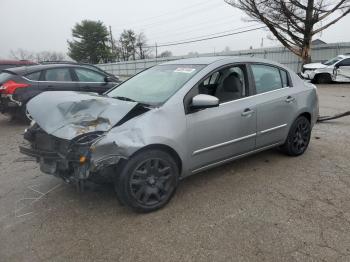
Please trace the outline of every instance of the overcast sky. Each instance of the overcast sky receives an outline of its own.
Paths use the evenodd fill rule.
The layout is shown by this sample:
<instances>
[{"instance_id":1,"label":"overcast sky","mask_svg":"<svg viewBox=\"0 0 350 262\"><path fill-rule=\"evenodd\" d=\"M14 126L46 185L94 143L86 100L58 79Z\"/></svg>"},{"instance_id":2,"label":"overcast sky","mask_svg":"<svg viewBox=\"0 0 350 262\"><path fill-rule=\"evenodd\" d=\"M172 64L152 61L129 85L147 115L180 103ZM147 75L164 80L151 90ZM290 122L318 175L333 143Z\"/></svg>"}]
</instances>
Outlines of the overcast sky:
<instances>
[{"instance_id":1,"label":"overcast sky","mask_svg":"<svg viewBox=\"0 0 350 262\"><path fill-rule=\"evenodd\" d=\"M152 46L155 42L159 44L237 29L245 30L254 27L254 23L248 23L242 20L245 16L242 12L228 5L222 0L150 0L144 1L104 0L0 0L1 15L0 20L0 58L9 58L10 50L23 49L36 52L43 51L56 51L67 53L67 39L71 39L71 28L83 19L100 20L107 26L111 26L115 39L123 29L133 29L137 32L144 32L148 40L148 44ZM213 40L171 47L160 48L159 52L170 50L175 55L184 55L191 51L200 53L207 52L222 51L226 46L233 50L247 49L251 46L255 48L259 48L264 37L264 46L275 46L279 43L267 39L268 31L261 30ZM350 15L322 33L322 35L316 36L327 42L341 42L350 41L349 29L350 25Z\"/></svg>"}]
</instances>

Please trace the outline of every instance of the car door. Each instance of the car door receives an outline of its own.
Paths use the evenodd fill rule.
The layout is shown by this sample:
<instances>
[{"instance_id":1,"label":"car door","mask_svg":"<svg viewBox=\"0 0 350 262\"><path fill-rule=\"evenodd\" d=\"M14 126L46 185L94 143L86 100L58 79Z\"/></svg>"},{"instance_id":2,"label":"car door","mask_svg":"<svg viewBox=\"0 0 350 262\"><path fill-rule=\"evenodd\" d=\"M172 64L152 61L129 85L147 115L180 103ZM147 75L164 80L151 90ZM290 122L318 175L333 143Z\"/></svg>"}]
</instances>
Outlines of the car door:
<instances>
[{"instance_id":1,"label":"car door","mask_svg":"<svg viewBox=\"0 0 350 262\"><path fill-rule=\"evenodd\" d=\"M233 65L218 71L219 75L215 71L191 90L185 98L184 103L188 106L191 102L191 98L198 94L205 94L214 95L220 99L220 103L218 107L210 108L194 111L186 110L186 117L188 133L188 149L192 172L196 172L202 169L241 154L254 150L255 146L256 126L256 107L252 101L245 98L249 95L247 69L245 65ZM241 80L237 82L237 74ZM236 74L236 79L231 77ZM230 76L234 81L229 81ZM211 81L214 77L215 82Z\"/></svg>"},{"instance_id":2,"label":"car door","mask_svg":"<svg viewBox=\"0 0 350 262\"><path fill-rule=\"evenodd\" d=\"M286 139L289 128L295 117L297 112L297 103L295 93L296 92L291 85L292 85L291 80L287 71L272 65L264 64L251 64L252 75L254 79L256 93L257 113L257 128L256 147L260 148L283 142Z\"/></svg>"},{"instance_id":3,"label":"car door","mask_svg":"<svg viewBox=\"0 0 350 262\"><path fill-rule=\"evenodd\" d=\"M116 83L106 81L106 75L100 73L86 68L74 68L74 70L79 86L80 91L87 92L94 92L100 94L101 94L107 91L115 85Z\"/></svg>"},{"instance_id":4,"label":"car door","mask_svg":"<svg viewBox=\"0 0 350 262\"><path fill-rule=\"evenodd\" d=\"M55 68L51 68L44 70L39 80L39 87L41 91L78 91L78 85L77 83L73 81L72 73L69 67L59 67Z\"/></svg>"},{"instance_id":5,"label":"car door","mask_svg":"<svg viewBox=\"0 0 350 262\"><path fill-rule=\"evenodd\" d=\"M350 58L348 58L341 61L337 64L335 66L335 80L341 82L350 82Z\"/></svg>"}]
</instances>

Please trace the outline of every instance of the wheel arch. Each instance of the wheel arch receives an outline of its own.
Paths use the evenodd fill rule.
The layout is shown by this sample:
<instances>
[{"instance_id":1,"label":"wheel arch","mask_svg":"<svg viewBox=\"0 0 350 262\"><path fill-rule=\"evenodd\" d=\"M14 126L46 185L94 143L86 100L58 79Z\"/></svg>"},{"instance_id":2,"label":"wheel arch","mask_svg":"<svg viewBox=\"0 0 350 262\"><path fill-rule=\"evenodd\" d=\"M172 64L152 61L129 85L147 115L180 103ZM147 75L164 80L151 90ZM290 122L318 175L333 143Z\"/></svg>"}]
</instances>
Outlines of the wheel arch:
<instances>
[{"instance_id":1,"label":"wheel arch","mask_svg":"<svg viewBox=\"0 0 350 262\"><path fill-rule=\"evenodd\" d=\"M318 83L319 81L318 77L319 78L321 76L325 76L329 77L329 81L332 81L332 74L328 72L319 72L321 73L316 73L314 77L314 81L312 82Z\"/></svg>"},{"instance_id":2,"label":"wheel arch","mask_svg":"<svg viewBox=\"0 0 350 262\"><path fill-rule=\"evenodd\" d=\"M171 147L167 145L163 144L150 144L140 149L133 153L130 157L134 156L136 154L142 153L143 151L150 150L154 149L163 151L171 155L174 159L178 167L180 176L181 176L183 167L183 162L180 157L178 153Z\"/></svg>"},{"instance_id":3,"label":"wheel arch","mask_svg":"<svg viewBox=\"0 0 350 262\"><path fill-rule=\"evenodd\" d=\"M305 112L299 114L295 120L294 121L301 116L303 116L308 119L308 120L310 123L311 125L312 121L312 117L311 113L305 111Z\"/></svg>"}]
</instances>

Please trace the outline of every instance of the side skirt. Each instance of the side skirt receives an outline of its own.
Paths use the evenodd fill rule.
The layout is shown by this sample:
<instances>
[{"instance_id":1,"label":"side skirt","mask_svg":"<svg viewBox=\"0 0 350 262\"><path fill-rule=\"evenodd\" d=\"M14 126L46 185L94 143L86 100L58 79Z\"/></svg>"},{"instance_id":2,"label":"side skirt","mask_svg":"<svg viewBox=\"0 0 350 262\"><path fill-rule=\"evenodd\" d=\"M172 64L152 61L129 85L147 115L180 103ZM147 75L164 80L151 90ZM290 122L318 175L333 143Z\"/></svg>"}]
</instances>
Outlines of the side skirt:
<instances>
[{"instance_id":1,"label":"side skirt","mask_svg":"<svg viewBox=\"0 0 350 262\"><path fill-rule=\"evenodd\" d=\"M243 157L257 153L268 149L273 148L282 144L283 144L283 142L279 142L271 145L256 149L252 151L242 154L231 157L214 163L209 164L191 171L190 175L198 173L224 164Z\"/></svg>"}]
</instances>

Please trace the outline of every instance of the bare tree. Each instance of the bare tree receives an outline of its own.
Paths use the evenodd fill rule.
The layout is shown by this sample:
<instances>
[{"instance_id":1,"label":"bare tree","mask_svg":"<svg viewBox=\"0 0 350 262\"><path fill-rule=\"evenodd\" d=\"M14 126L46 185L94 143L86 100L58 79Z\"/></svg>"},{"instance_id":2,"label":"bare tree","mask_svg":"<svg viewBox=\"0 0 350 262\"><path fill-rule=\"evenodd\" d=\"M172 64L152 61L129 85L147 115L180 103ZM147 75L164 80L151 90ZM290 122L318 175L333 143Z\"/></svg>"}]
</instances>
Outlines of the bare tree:
<instances>
[{"instance_id":1,"label":"bare tree","mask_svg":"<svg viewBox=\"0 0 350 262\"><path fill-rule=\"evenodd\" d=\"M62 61L66 59L65 55L63 53L52 51L44 51L36 53L36 58L37 62L48 61Z\"/></svg>"},{"instance_id":2,"label":"bare tree","mask_svg":"<svg viewBox=\"0 0 350 262\"><path fill-rule=\"evenodd\" d=\"M22 49L18 49L16 50L11 50L10 52L10 56L15 59L20 60L30 60L38 62L47 61L60 61L65 60L66 56L63 53L54 51L48 51L34 52Z\"/></svg>"},{"instance_id":3,"label":"bare tree","mask_svg":"<svg viewBox=\"0 0 350 262\"><path fill-rule=\"evenodd\" d=\"M136 37L136 53L138 54L139 58L139 59L143 59L147 58L148 54L149 54L150 50L151 49L147 48L147 39L145 35L141 31Z\"/></svg>"},{"instance_id":4,"label":"bare tree","mask_svg":"<svg viewBox=\"0 0 350 262\"><path fill-rule=\"evenodd\" d=\"M11 50L10 52L10 56L14 59L21 60L34 60L35 58L35 53L30 51L19 48L20 49L15 50Z\"/></svg>"},{"instance_id":5,"label":"bare tree","mask_svg":"<svg viewBox=\"0 0 350 262\"><path fill-rule=\"evenodd\" d=\"M135 60L136 56L136 52L135 48L136 42L136 35L134 31L130 29L128 30L124 30L121 34L119 40L121 47L122 58L124 61L128 61L131 57L132 60Z\"/></svg>"},{"instance_id":6,"label":"bare tree","mask_svg":"<svg viewBox=\"0 0 350 262\"><path fill-rule=\"evenodd\" d=\"M311 47L312 37L337 22L350 13L350 0L262 0L226 0L224 1L232 6L240 9L246 13L252 21L263 23L269 29L276 39L280 41L287 48L302 59L303 63L309 63L311 60Z\"/></svg>"}]
</instances>

